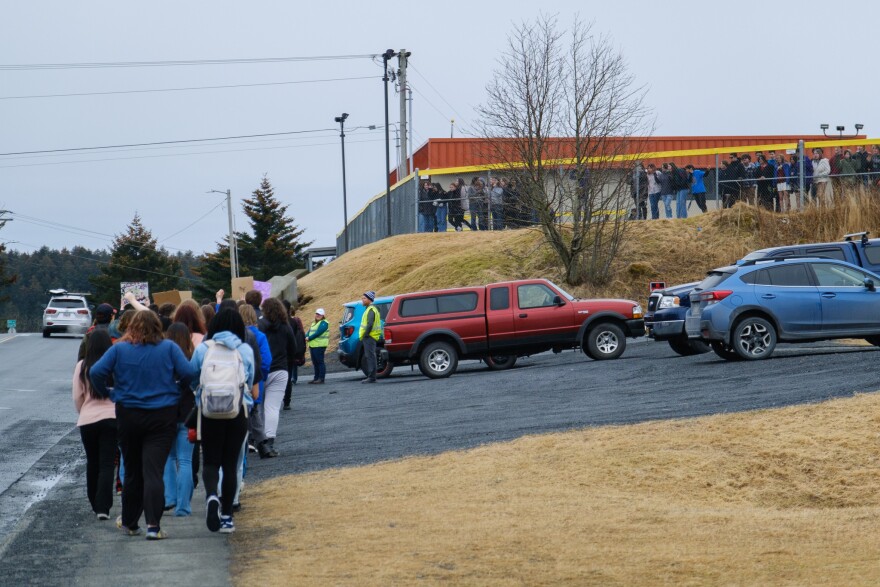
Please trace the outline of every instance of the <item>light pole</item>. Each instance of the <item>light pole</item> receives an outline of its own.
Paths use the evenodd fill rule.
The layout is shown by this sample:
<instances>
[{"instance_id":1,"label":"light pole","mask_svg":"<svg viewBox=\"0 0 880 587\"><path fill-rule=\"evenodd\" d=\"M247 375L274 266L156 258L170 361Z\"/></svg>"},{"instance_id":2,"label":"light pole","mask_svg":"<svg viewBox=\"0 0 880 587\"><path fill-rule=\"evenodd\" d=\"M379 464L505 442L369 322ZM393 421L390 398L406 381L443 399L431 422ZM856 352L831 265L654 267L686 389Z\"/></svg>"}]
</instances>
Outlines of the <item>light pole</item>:
<instances>
[{"instance_id":1,"label":"light pole","mask_svg":"<svg viewBox=\"0 0 880 587\"><path fill-rule=\"evenodd\" d=\"M227 199L228 220L229 230L228 242L229 248L231 280L238 278L237 245L235 241L233 219L233 214L231 204L231 190L221 191L215 190L211 190L206 193L216 193L225 194Z\"/></svg>"},{"instance_id":2,"label":"light pole","mask_svg":"<svg viewBox=\"0 0 880 587\"><path fill-rule=\"evenodd\" d=\"M385 104L385 140L386 164L384 173L386 181L386 204L387 226L387 235L392 237L392 218L390 168L390 147L389 124L389 114L388 110L389 106L388 85L389 80L388 69L388 61L397 54L391 49L389 49L382 55L383 61L384 102Z\"/></svg>"},{"instance_id":3,"label":"light pole","mask_svg":"<svg viewBox=\"0 0 880 587\"><path fill-rule=\"evenodd\" d=\"M334 121L340 124L341 151L342 157L342 172L343 194L344 222L344 226L343 230L344 236L344 252L349 251L349 238L347 222L347 204L346 181L345 154L345 145L344 140L345 136L344 131L344 126L345 120L349 117L348 113L343 113L341 116L335 117Z\"/></svg>"}]
</instances>

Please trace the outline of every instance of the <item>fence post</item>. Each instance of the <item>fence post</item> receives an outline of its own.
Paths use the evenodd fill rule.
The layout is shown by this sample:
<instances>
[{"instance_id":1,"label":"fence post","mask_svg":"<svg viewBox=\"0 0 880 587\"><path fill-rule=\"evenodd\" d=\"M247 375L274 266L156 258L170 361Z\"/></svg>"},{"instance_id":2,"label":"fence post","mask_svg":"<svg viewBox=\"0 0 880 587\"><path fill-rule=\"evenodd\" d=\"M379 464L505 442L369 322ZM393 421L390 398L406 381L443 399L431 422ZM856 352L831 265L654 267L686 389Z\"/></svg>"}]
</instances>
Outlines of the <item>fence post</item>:
<instances>
[{"instance_id":1,"label":"fence post","mask_svg":"<svg viewBox=\"0 0 880 587\"><path fill-rule=\"evenodd\" d=\"M419 194L420 170L417 168L415 168L412 182L414 187L414 200L415 204L414 209L415 212L414 217L414 233L418 233L419 229L419 200L418 202Z\"/></svg>"},{"instance_id":2,"label":"fence post","mask_svg":"<svg viewBox=\"0 0 880 587\"><path fill-rule=\"evenodd\" d=\"M491 183L492 173L491 169L487 169L487 173L485 190L487 218L487 227L490 231L494 229L494 208L492 204L492 192Z\"/></svg>"},{"instance_id":3,"label":"fence post","mask_svg":"<svg viewBox=\"0 0 880 587\"><path fill-rule=\"evenodd\" d=\"M636 162L634 167L633 172L635 176L635 196L634 201L636 208L636 219L641 220L646 219L641 217L641 211L642 209L639 202L640 196L640 162Z\"/></svg>"},{"instance_id":4,"label":"fence post","mask_svg":"<svg viewBox=\"0 0 880 587\"><path fill-rule=\"evenodd\" d=\"M805 147L804 140L799 140L797 150L798 154L799 174L799 206L800 210L804 210L805 196L804 192L805 186L805 172L804 155L805 157L804 149Z\"/></svg>"},{"instance_id":5,"label":"fence post","mask_svg":"<svg viewBox=\"0 0 880 587\"><path fill-rule=\"evenodd\" d=\"M716 209L720 209L723 207L722 202L720 191L720 157L719 153L715 153L715 187Z\"/></svg>"}]
</instances>

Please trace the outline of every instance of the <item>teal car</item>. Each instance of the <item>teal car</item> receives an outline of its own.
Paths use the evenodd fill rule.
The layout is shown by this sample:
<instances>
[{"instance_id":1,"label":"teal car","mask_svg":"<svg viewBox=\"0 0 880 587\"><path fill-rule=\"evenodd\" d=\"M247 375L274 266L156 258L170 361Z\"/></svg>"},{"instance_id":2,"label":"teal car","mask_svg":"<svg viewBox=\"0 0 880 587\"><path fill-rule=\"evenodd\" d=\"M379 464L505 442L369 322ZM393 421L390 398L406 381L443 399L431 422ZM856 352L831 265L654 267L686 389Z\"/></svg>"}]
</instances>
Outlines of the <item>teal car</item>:
<instances>
[{"instance_id":1,"label":"teal car","mask_svg":"<svg viewBox=\"0 0 880 587\"><path fill-rule=\"evenodd\" d=\"M359 335L360 324L365 308L360 301L353 301L343 304L343 315L340 325L340 340L337 351L339 361L345 366L356 369L361 369L366 376L366 366L363 356L362 344ZM393 366L388 360L383 348L384 339L380 339L377 349L377 377L382 378L387 377L391 374ZM382 296L375 299L374 304L379 311L382 329L394 296Z\"/></svg>"}]
</instances>

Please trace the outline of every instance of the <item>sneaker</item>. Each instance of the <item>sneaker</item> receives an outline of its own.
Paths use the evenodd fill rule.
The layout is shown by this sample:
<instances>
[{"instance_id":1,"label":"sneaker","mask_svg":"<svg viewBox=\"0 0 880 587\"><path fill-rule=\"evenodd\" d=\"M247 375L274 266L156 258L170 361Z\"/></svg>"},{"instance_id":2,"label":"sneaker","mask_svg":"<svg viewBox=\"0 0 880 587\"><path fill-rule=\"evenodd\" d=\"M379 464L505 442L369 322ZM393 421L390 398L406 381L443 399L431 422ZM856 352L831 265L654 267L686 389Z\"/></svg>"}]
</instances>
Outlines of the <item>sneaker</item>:
<instances>
[{"instance_id":1,"label":"sneaker","mask_svg":"<svg viewBox=\"0 0 880 587\"><path fill-rule=\"evenodd\" d=\"M309 384L315 384L319 382L316 380L312 380L307 383Z\"/></svg>"},{"instance_id":2,"label":"sneaker","mask_svg":"<svg viewBox=\"0 0 880 587\"><path fill-rule=\"evenodd\" d=\"M212 495L207 498L206 507L206 525L210 532L216 532L221 528L220 507L220 502L217 496Z\"/></svg>"},{"instance_id":3,"label":"sneaker","mask_svg":"<svg viewBox=\"0 0 880 587\"><path fill-rule=\"evenodd\" d=\"M241 503L234 503L232 507L233 512L236 513L240 511L242 506L241 507Z\"/></svg>"},{"instance_id":4,"label":"sneaker","mask_svg":"<svg viewBox=\"0 0 880 587\"><path fill-rule=\"evenodd\" d=\"M101 521L105 521L109 519L109 514L105 513L97 513L97 520Z\"/></svg>"},{"instance_id":5,"label":"sneaker","mask_svg":"<svg viewBox=\"0 0 880 587\"><path fill-rule=\"evenodd\" d=\"M366 378L362 380L361 383L364 384L376 383L377 381L376 379Z\"/></svg>"},{"instance_id":6,"label":"sneaker","mask_svg":"<svg viewBox=\"0 0 880 587\"><path fill-rule=\"evenodd\" d=\"M167 512L172 510L176 508L176 502L175 504L165 505L164 507L164 511Z\"/></svg>"},{"instance_id":7,"label":"sneaker","mask_svg":"<svg viewBox=\"0 0 880 587\"><path fill-rule=\"evenodd\" d=\"M255 453L257 452L257 448L252 444L249 443L248 446L248 453Z\"/></svg>"},{"instance_id":8,"label":"sneaker","mask_svg":"<svg viewBox=\"0 0 880 587\"><path fill-rule=\"evenodd\" d=\"M220 516L220 526L219 533L229 534L234 532L235 528L232 516Z\"/></svg>"},{"instance_id":9,"label":"sneaker","mask_svg":"<svg viewBox=\"0 0 880 587\"><path fill-rule=\"evenodd\" d=\"M287 411L291 410L291 406L289 404L285 404L283 407L283 410Z\"/></svg>"},{"instance_id":10,"label":"sneaker","mask_svg":"<svg viewBox=\"0 0 880 587\"><path fill-rule=\"evenodd\" d=\"M136 536L142 532L138 526L133 529L123 526L122 521L122 517L121 515L116 518L116 525L121 531L124 536Z\"/></svg>"},{"instance_id":11,"label":"sneaker","mask_svg":"<svg viewBox=\"0 0 880 587\"><path fill-rule=\"evenodd\" d=\"M158 528L148 528L146 534L146 540L160 540L168 538L168 534Z\"/></svg>"}]
</instances>

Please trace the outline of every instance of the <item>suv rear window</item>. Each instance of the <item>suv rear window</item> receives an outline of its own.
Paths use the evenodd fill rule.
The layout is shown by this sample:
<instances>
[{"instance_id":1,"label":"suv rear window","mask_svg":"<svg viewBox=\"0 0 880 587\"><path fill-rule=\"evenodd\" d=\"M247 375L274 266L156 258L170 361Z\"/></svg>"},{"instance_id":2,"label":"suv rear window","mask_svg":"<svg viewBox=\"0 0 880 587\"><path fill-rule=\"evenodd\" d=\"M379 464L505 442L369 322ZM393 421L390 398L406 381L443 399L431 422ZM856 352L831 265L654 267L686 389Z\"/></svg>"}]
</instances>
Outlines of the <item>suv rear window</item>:
<instances>
[{"instance_id":1,"label":"suv rear window","mask_svg":"<svg viewBox=\"0 0 880 587\"><path fill-rule=\"evenodd\" d=\"M342 321L343 325L347 323L352 319L354 312L354 308L350 306L344 306L344 311Z\"/></svg>"},{"instance_id":2,"label":"suv rear window","mask_svg":"<svg viewBox=\"0 0 880 587\"><path fill-rule=\"evenodd\" d=\"M48 307L56 308L73 309L80 309L86 307L85 301L78 299L54 299L49 302Z\"/></svg>"},{"instance_id":3,"label":"suv rear window","mask_svg":"<svg viewBox=\"0 0 880 587\"><path fill-rule=\"evenodd\" d=\"M693 290L700 290L705 291L716 287L732 275L734 271L730 270L731 271L710 271L705 279L698 284Z\"/></svg>"},{"instance_id":4,"label":"suv rear window","mask_svg":"<svg viewBox=\"0 0 880 587\"><path fill-rule=\"evenodd\" d=\"M406 299L402 301L400 311L401 317L411 317L429 315L441 313L451 313L472 311L476 309L478 295L474 292L462 293Z\"/></svg>"}]
</instances>

